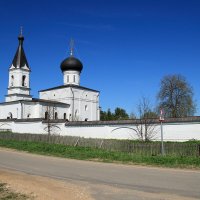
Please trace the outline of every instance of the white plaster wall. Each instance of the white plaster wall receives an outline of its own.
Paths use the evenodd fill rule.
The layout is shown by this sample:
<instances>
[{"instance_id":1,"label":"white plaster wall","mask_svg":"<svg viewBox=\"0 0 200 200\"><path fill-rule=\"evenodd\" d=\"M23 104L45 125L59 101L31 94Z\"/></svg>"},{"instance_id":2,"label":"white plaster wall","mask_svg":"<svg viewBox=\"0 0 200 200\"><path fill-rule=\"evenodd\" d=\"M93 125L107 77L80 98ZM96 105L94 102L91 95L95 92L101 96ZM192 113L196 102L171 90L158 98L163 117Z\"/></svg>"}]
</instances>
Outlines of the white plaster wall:
<instances>
[{"instance_id":1,"label":"white plaster wall","mask_svg":"<svg viewBox=\"0 0 200 200\"><path fill-rule=\"evenodd\" d=\"M33 103L29 102L31 103L27 102L23 104L23 119L30 118L39 118L39 117L35 111L36 107L36 105L37 104Z\"/></svg>"},{"instance_id":2,"label":"white plaster wall","mask_svg":"<svg viewBox=\"0 0 200 200\"><path fill-rule=\"evenodd\" d=\"M196 123L192 122L191 123L179 124L181 123L171 124L164 124L163 127L163 134L164 140L169 141L185 141L189 140L194 139L200 140L200 123ZM159 132L157 136L157 140L160 140L160 128L159 126Z\"/></svg>"},{"instance_id":3,"label":"white plaster wall","mask_svg":"<svg viewBox=\"0 0 200 200\"><path fill-rule=\"evenodd\" d=\"M22 119L33 118L45 118L45 111L46 113L47 109L51 109L52 116L53 118L53 113L57 112L58 116L58 119L64 119L64 114L65 112L67 117L69 114L69 107L66 103L66 105L58 104L51 104L43 102L23 101L22 104L19 102L15 102L3 104L0 104L0 119L7 119L7 117L10 117L10 113L12 113L12 118ZM21 113L22 111L22 115Z\"/></svg>"},{"instance_id":4,"label":"white plaster wall","mask_svg":"<svg viewBox=\"0 0 200 200\"><path fill-rule=\"evenodd\" d=\"M89 138L95 138L116 139L138 139L135 129L136 128L135 126L127 125L122 125L118 126L102 126L74 127L67 127L63 130L62 134L65 135L77 136ZM185 141L194 139L199 140L200 140L200 123L186 123L184 124L164 124L163 127L163 132L164 140L167 141ZM161 136L160 125L159 125L154 129L156 130L156 134L153 140L157 140L160 141Z\"/></svg>"},{"instance_id":5,"label":"white plaster wall","mask_svg":"<svg viewBox=\"0 0 200 200\"><path fill-rule=\"evenodd\" d=\"M110 126L106 125L94 126L65 126L65 123L59 123L55 125L59 127L55 131L55 133L60 135L75 136L89 138L94 138L117 139L138 139L136 132L134 131L135 127L131 125ZM193 139L200 140L200 123L184 123L180 124L164 124L163 128L164 134L164 141L185 141ZM12 129L13 132L24 133L47 134L47 131L45 131L45 127L48 125L39 121L40 122L0 122L0 129L3 128L8 129ZM160 141L160 124L157 127L157 134L154 140Z\"/></svg>"},{"instance_id":6,"label":"white plaster wall","mask_svg":"<svg viewBox=\"0 0 200 200\"><path fill-rule=\"evenodd\" d=\"M44 128L45 128L44 124L41 123L43 122L17 122L13 124L12 132L21 133L26 133L41 134L45 134L48 132L45 132Z\"/></svg>"},{"instance_id":7,"label":"white plaster wall","mask_svg":"<svg viewBox=\"0 0 200 200\"><path fill-rule=\"evenodd\" d=\"M0 104L0 119L7 119L8 116L9 118L9 113L12 113L12 118L21 118L20 114L21 112L21 104L18 102L10 104Z\"/></svg>"},{"instance_id":8,"label":"white plaster wall","mask_svg":"<svg viewBox=\"0 0 200 200\"><path fill-rule=\"evenodd\" d=\"M76 71L64 71L63 74L63 79L64 85L71 84L80 85L80 72Z\"/></svg>"},{"instance_id":9,"label":"white plaster wall","mask_svg":"<svg viewBox=\"0 0 200 200\"><path fill-rule=\"evenodd\" d=\"M99 120L99 111L100 113L99 106L99 93L94 91L92 91L76 88L68 87L70 88L62 88L48 91L40 92L39 94L41 99L44 99L58 101L64 103L70 104L68 119L71 120L79 121L83 121L88 118L88 121L94 121Z\"/></svg>"},{"instance_id":10,"label":"white plaster wall","mask_svg":"<svg viewBox=\"0 0 200 200\"><path fill-rule=\"evenodd\" d=\"M20 100L25 99L29 99L30 101L31 97L26 95L30 95L30 71L26 66L26 69L16 68L11 68L9 72L9 76L8 91L8 95L13 95L11 96L6 96L5 100L6 102ZM22 77L24 76L26 77L24 83L23 87L22 84ZM21 95L23 96L20 96Z\"/></svg>"},{"instance_id":11,"label":"white plaster wall","mask_svg":"<svg viewBox=\"0 0 200 200\"><path fill-rule=\"evenodd\" d=\"M12 121L8 121L4 122L0 122L0 130L9 130L7 129L12 130L14 126L14 122Z\"/></svg>"},{"instance_id":12,"label":"white plaster wall","mask_svg":"<svg viewBox=\"0 0 200 200\"><path fill-rule=\"evenodd\" d=\"M9 72L9 83L8 87L22 87L22 76L24 75L26 76L25 83L25 87L29 88L30 86L30 72L29 70L25 70L18 68L13 68L15 69L11 69ZM12 81L11 75L12 76L14 76L14 80Z\"/></svg>"},{"instance_id":13,"label":"white plaster wall","mask_svg":"<svg viewBox=\"0 0 200 200\"><path fill-rule=\"evenodd\" d=\"M8 91L8 95L13 94L22 94L29 95L29 90L24 89L20 87L21 88L15 87L17 88L9 88Z\"/></svg>"},{"instance_id":14,"label":"white plaster wall","mask_svg":"<svg viewBox=\"0 0 200 200\"><path fill-rule=\"evenodd\" d=\"M64 103L70 104L71 102L72 96L73 98L70 88L61 88L59 89L52 90L41 92L39 92L39 98L41 99L52 100Z\"/></svg>"},{"instance_id":15,"label":"white plaster wall","mask_svg":"<svg viewBox=\"0 0 200 200\"><path fill-rule=\"evenodd\" d=\"M30 100L33 98L30 96L17 95L14 95L10 96L6 96L5 101L6 102L14 101L23 100Z\"/></svg>"}]
</instances>

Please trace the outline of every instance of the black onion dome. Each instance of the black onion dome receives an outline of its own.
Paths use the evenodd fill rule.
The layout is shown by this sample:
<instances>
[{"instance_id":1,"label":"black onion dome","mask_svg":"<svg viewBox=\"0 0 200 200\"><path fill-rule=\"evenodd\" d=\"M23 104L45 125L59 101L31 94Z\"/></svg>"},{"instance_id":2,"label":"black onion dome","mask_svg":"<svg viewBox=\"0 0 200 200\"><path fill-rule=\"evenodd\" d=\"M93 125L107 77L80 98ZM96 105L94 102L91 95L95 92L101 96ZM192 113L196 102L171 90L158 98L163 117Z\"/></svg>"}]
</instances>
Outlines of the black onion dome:
<instances>
[{"instance_id":1,"label":"black onion dome","mask_svg":"<svg viewBox=\"0 0 200 200\"><path fill-rule=\"evenodd\" d=\"M69 57L62 61L61 65L60 66L60 67L63 73L64 70L65 71L73 70L81 72L83 68L83 66L80 60L72 56Z\"/></svg>"}]
</instances>

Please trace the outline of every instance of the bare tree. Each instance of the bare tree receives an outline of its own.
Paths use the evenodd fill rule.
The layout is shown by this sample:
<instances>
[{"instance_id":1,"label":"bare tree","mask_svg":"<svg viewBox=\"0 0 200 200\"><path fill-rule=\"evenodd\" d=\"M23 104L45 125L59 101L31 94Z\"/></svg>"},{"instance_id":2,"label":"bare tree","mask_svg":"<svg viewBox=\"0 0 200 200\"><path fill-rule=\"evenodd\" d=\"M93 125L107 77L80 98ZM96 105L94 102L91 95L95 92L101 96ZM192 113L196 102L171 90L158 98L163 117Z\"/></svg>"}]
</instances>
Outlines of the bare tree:
<instances>
[{"instance_id":1,"label":"bare tree","mask_svg":"<svg viewBox=\"0 0 200 200\"><path fill-rule=\"evenodd\" d=\"M196 107L193 98L193 89L182 75L166 75L168 76L164 76L161 82L160 90L158 94L159 106L159 108L163 108L167 117L173 117L175 118L180 117L184 117L193 115L195 113Z\"/></svg>"},{"instance_id":2,"label":"bare tree","mask_svg":"<svg viewBox=\"0 0 200 200\"><path fill-rule=\"evenodd\" d=\"M138 105L138 115L139 115L137 120L136 121L136 132L139 139L143 141L149 141L153 139L156 135L158 130L157 129L156 122L158 117L156 113L153 110L150 105L150 103L148 99L144 97L142 97L142 98Z\"/></svg>"},{"instance_id":3,"label":"bare tree","mask_svg":"<svg viewBox=\"0 0 200 200\"><path fill-rule=\"evenodd\" d=\"M50 138L51 135L58 135L60 130L60 128L57 124L57 112L55 110L55 106L52 105L48 105L46 108L45 115L45 119L46 125L44 129L47 133L48 134L48 138Z\"/></svg>"}]
</instances>

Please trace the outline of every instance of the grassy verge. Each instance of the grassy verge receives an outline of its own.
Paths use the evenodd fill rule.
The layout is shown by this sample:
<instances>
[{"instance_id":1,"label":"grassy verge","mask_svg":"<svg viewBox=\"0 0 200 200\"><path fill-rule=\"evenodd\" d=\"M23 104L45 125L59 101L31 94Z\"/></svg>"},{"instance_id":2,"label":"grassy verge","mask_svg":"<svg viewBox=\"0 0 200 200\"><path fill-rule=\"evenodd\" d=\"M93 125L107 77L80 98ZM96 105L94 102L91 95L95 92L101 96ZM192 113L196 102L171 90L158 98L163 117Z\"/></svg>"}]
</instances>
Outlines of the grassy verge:
<instances>
[{"instance_id":1,"label":"grassy verge","mask_svg":"<svg viewBox=\"0 0 200 200\"><path fill-rule=\"evenodd\" d=\"M95 148L66 146L61 144L52 144L39 142L35 142L8 140L0 140L0 146L15 149L29 152L38 154L54 156L60 157L77 159L82 160L92 160L106 162L116 162L132 164L152 165L155 166L173 167L186 168L196 168L200 169L200 157L192 157L170 156L144 156L128 153L112 151L108 151L100 149Z\"/></svg>"},{"instance_id":2,"label":"grassy verge","mask_svg":"<svg viewBox=\"0 0 200 200\"><path fill-rule=\"evenodd\" d=\"M25 200L30 199L29 197L23 194L18 193L14 192L8 188L6 183L0 183L0 199L3 200Z\"/></svg>"}]
</instances>

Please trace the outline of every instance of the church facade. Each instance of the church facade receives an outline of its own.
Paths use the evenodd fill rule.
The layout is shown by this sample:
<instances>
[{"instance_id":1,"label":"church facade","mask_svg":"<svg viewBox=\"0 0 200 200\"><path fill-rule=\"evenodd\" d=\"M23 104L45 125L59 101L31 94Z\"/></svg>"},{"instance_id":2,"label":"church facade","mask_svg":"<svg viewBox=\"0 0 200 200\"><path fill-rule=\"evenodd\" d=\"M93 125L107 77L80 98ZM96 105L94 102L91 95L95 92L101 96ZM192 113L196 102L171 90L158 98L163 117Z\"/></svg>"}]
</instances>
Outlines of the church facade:
<instances>
[{"instance_id":1,"label":"church facade","mask_svg":"<svg viewBox=\"0 0 200 200\"><path fill-rule=\"evenodd\" d=\"M30 77L31 69L26 58L23 46L24 37L23 37L22 33L18 36L19 44L15 55L11 65L9 68L9 74L8 89L7 94L5 98L5 102L0 103L0 119L59 119L63 119L67 121L97 121L100 119L99 98L99 91L84 87L80 85L80 77L83 66L80 60L74 57L72 47L70 52L70 56L62 62L60 67L63 74L63 85L39 91L39 98L33 98L30 93Z\"/></svg>"}]
</instances>

